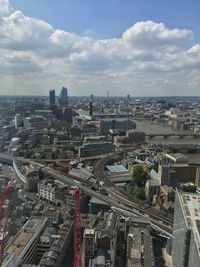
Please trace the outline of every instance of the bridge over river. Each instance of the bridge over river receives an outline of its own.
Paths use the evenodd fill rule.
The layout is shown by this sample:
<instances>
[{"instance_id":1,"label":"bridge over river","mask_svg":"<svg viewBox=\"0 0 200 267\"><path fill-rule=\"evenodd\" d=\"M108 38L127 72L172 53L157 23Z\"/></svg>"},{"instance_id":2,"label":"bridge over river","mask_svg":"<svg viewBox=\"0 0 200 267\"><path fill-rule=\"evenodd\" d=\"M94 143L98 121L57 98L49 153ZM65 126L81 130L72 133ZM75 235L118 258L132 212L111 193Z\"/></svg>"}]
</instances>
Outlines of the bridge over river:
<instances>
[{"instance_id":1,"label":"bridge over river","mask_svg":"<svg viewBox=\"0 0 200 267\"><path fill-rule=\"evenodd\" d=\"M148 133L144 135L150 139L157 137L169 138L170 137L177 137L181 139L182 138L187 137L200 138L200 135L199 134L189 133Z\"/></svg>"}]
</instances>

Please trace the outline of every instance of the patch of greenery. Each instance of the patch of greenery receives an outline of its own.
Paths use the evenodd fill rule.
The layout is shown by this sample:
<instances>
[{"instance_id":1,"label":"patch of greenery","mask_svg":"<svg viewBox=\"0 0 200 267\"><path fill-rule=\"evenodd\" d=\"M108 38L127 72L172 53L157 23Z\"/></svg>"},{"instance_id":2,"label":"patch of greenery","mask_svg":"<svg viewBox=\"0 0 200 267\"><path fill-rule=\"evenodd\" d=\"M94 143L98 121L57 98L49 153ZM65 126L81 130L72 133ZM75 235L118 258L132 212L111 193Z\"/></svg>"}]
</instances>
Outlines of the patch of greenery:
<instances>
[{"instance_id":1,"label":"patch of greenery","mask_svg":"<svg viewBox=\"0 0 200 267\"><path fill-rule=\"evenodd\" d=\"M132 179L131 184L133 186L143 187L145 184L147 179L147 175L145 171L144 171L142 166L140 165L139 165L135 167L133 171Z\"/></svg>"},{"instance_id":2,"label":"patch of greenery","mask_svg":"<svg viewBox=\"0 0 200 267\"><path fill-rule=\"evenodd\" d=\"M132 182L131 180L130 185L128 189L129 193L135 197L139 199L144 200L146 199L144 187L147 179L147 175L145 171L144 171L142 166L140 165L139 165L134 168L134 169L132 177Z\"/></svg>"},{"instance_id":3,"label":"patch of greenery","mask_svg":"<svg viewBox=\"0 0 200 267\"><path fill-rule=\"evenodd\" d=\"M57 135L58 142L59 141L69 140L70 139L68 135L66 134L61 134Z\"/></svg>"}]
</instances>

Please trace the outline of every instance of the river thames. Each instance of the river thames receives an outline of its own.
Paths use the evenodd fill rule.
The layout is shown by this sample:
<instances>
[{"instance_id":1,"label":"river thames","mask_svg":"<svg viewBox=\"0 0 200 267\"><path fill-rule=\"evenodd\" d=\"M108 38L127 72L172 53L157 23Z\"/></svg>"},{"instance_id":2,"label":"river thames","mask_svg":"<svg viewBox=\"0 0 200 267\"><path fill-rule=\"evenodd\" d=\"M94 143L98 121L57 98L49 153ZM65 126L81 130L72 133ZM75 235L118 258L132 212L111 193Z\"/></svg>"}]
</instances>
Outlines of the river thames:
<instances>
[{"instance_id":1,"label":"river thames","mask_svg":"<svg viewBox=\"0 0 200 267\"><path fill-rule=\"evenodd\" d=\"M188 133L188 131L184 131L172 129L170 126L151 122L149 121L137 121L136 119L137 129L137 130L142 131L143 131L148 134L153 134L164 133L162 134L169 133ZM150 144L200 144L200 137L195 138L191 137L186 137L182 138L176 137L170 137L166 138L162 137L155 137L151 139L147 138L146 137L146 142ZM200 154L185 154L188 158L190 163L191 162L200 163Z\"/></svg>"}]
</instances>

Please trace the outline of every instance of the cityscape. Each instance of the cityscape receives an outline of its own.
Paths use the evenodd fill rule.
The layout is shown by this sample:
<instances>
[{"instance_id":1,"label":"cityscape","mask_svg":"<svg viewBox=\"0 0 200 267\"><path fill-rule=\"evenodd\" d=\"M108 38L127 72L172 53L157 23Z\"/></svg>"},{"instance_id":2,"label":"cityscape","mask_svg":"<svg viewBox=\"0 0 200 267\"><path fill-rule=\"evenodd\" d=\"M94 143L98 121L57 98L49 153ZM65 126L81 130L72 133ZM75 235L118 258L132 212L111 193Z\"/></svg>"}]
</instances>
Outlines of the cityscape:
<instances>
[{"instance_id":1,"label":"cityscape","mask_svg":"<svg viewBox=\"0 0 200 267\"><path fill-rule=\"evenodd\" d=\"M126 0L74 1L0 0L0 267L200 267L200 56L199 4L196 0L186 1Z\"/></svg>"},{"instance_id":2,"label":"cityscape","mask_svg":"<svg viewBox=\"0 0 200 267\"><path fill-rule=\"evenodd\" d=\"M67 88L63 86L58 94L56 90L49 90L49 97L30 96L2 97L0 102L1 126L0 152L1 172L1 266L7 267L16 266L86 266L117 266L199 266L200 262L199 246L200 242L200 157L200 99L191 97L137 98L128 95L124 97L111 97L108 90L105 97L99 97L92 94L87 97L69 97Z\"/></svg>"}]
</instances>

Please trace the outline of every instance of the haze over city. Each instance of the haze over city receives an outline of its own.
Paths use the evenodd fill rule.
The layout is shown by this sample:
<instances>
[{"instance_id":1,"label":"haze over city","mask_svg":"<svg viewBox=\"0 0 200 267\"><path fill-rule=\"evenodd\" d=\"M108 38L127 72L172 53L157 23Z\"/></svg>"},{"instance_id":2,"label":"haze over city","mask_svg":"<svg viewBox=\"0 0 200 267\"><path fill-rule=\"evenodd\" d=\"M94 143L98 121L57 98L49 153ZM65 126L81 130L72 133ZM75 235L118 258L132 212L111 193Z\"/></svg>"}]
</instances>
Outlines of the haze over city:
<instances>
[{"instance_id":1,"label":"haze over city","mask_svg":"<svg viewBox=\"0 0 200 267\"><path fill-rule=\"evenodd\" d=\"M0 0L0 78L1 82L0 89L0 95L47 95L50 89L60 90L62 85L67 86L70 95L76 96L93 94L103 97L109 89L110 95L154 96L185 95L199 95L200 75L200 68L199 19L198 15L199 5L198 1L149 1L99 1L67 1L38 1Z\"/></svg>"}]
</instances>

